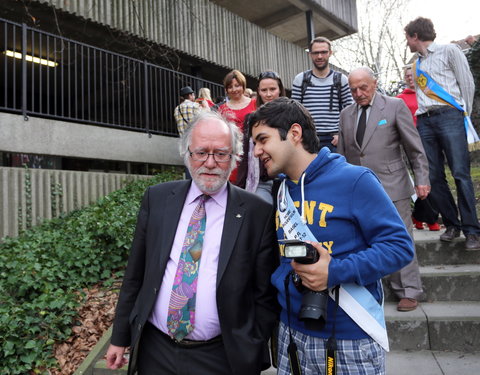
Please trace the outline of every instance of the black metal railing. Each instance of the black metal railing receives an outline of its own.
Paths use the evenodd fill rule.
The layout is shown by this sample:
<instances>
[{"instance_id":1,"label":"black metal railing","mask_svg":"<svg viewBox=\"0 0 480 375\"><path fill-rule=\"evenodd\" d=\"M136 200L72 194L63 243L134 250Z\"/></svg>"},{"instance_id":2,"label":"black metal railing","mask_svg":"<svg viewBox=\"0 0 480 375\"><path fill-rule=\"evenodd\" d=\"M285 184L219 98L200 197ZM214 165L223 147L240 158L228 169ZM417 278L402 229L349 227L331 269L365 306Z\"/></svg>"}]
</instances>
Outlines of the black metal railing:
<instances>
[{"instance_id":1,"label":"black metal railing","mask_svg":"<svg viewBox=\"0 0 480 375\"><path fill-rule=\"evenodd\" d=\"M189 85L197 92L202 87L210 88L213 98L225 94L222 85L99 48L5 20L0 19L0 83L3 79L3 88L0 93L0 110L24 114L25 120L30 116L46 117L82 123L106 126L166 135L177 135L176 125L173 116L174 109L178 102L178 94L181 87Z\"/></svg>"}]
</instances>

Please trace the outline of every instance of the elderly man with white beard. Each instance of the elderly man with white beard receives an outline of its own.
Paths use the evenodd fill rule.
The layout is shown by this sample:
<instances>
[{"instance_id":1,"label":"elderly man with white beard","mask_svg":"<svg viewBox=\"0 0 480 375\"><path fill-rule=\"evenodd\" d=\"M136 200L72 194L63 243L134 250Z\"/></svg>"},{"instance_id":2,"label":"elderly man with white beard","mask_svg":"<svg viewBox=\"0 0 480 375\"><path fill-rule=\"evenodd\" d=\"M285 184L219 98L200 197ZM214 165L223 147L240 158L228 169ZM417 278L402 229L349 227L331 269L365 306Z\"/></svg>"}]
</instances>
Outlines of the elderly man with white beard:
<instances>
[{"instance_id":1,"label":"elderly man with white beard","mask_svg":"<svg viewBox=\"0 0 480 375\"><path fill-rule=\"evenodd\" d=\"M117 307L111 342L107 355L108 368L115 369L126 364L125 348L131 346L129 373L148 374L182 373L187 374L258 374L270 366L267 343L277 316L277 307L270 277L278 262L278 246L276 242L272 205L260 198L229 183L228 179L241 154L242 146L241 134L235 125L227 122L219 114L208 112L197 115L181 138L180 151L193 179L169 182L150 187L145 194L138 217L137 227Z\"/></svg>"}]
</instances>

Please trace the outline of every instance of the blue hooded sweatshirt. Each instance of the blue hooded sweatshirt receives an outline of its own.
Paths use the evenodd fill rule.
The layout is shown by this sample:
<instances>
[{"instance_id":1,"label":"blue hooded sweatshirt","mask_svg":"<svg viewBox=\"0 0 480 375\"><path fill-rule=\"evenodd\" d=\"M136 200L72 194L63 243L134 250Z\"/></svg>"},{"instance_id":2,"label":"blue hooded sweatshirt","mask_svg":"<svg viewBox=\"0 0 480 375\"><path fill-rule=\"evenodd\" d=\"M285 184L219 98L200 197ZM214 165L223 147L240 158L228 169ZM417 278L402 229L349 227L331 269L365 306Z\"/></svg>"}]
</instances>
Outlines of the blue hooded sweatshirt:
<instances>
[{"instance_id":1,"label":"blue hooded sweatshirt","mask_svg":"<svg viewBox=\"0 0 480 375\"><path fill-rule=\"evenodd\" d=\"M328 288L345 283L356 283L366 287L378 302L382 303L383 295L379 279L400 269L409 263L413 257L413 243L395 207L372 171L364 167L348 164L343 156L331 152L326 148L322 148L318 155L306 169L303 181L304 193L302 198L301 185L302 181L293 181L287 178L286 184L291 197L301 216L305 217L307 225L315 237L329 252L332 257L329 267ZM290 322L292 328L305 334L328 339L331 335L335 303L330 297L328 301L327 324L321 331L308 330L298 318L302 296L291 282L289 288L291 304ZM336 338L349 340L367 338L367 334L339 307L336 316ZM291 260L282 256L280 265L272 276L272 282L279 291L278 298L282 308L281 321L288 326L284 280L291 268ZM277 239L285 239L283 230L280 225L277 211ZM281 255L283 255L283 246L281 245Z\"/></svg>"}]
</instances>

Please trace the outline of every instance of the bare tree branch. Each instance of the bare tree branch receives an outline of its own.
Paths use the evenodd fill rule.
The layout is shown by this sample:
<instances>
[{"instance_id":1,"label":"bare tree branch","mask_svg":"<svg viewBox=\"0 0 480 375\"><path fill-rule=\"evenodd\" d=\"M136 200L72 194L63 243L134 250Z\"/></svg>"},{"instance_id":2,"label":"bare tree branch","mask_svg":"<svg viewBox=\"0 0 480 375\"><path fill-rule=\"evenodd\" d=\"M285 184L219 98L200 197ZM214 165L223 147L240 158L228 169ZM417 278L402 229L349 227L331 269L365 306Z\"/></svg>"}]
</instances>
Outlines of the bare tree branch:
<instances>
[{"instance_id":1,"label":"bare tree branch","mask_svg":"<svg viewBox=\"0 0 480 375\"><path fill-rule=\"evenodd\" d=\"M357 0L359 32L355 34L341 39L333 43L335 54L332 62L348 71L359 66L368 66L377 74L380 84L388 85L392 82L399 82L402 78L402 69L408 62L410 54L406 47L403 29L405 24L404 17L407 7L411 0Z\"/></svg>"}]
</instances>

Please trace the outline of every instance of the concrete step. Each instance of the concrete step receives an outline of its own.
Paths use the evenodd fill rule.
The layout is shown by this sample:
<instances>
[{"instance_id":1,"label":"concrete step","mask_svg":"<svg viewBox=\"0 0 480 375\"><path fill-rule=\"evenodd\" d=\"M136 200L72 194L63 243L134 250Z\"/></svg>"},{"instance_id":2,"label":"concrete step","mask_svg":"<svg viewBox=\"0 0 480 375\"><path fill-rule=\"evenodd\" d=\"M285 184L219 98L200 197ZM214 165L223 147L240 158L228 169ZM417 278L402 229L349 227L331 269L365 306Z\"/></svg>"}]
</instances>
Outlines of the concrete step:
<instances>
[{"instance_id":1,"label":"concrete step","mask_svg":"<svg viewBox=\"0 0 480 375\"><path fill-rule=\"evenodd\" d=\"M439 372L438 366L450 369L457 366L461 369L479 365L480 361L479 354L464 354L480 352L480 302L436 302L432 303L421 303L416 310L409 312L397 312L395 303L385 303L385 313L390 342L390 347L394 352L387 354L387 371L388 375L406 374L404 365L408 363L410 367L415 369L427 367L426 371L415 371L423 375L436 374L476 374L480 371ZM104 355L110 338L111 330L109 330L92 351L86 361L77 371L74 375L125 375L127 367L114 371L106 369ZM463 353L458 355L452 353L442 354L439 359L437 354L428 350L439 351L457 351ZM263 372L262 375L274 375L276 371L272 368ZM397 368L398 357L403 361L403 365ZM395 351L415 351L406 353Z\"/></svg>"},{"instance_id":2,"label":"concrete step","mask_svg":"<svg viewBox=\"0 0 480 375\"><path fill-rule=\"evenodd\" d=\"M393 350L386 354L386 373L389 375L403 375L411 373L426 375L435 375L480 374L480 352L469 353L454 351L431 351L427 350L409 351ZM119 370L111 370L105 369L105 361L103 360L98 362L93 371L92 375L124 375L128 372L126 368ZM276 368L272 367L262 372L262 375L276 375Z\"/></svg>"},{"instance_id":3,"label":"concrete step","mask_svg":"<svg viewBox=\"0 0 480 375\"><path fill-rule=\"evenodd\" d=\"M464 247L465 245L465 238L463 235L451 242L443 242L439 240L439 236L443 231L437 232L433 232L426 230L418 230L414 229L414 237L417 256L420 266L448 264L452 265L457 264L480 264L480 251L466 251Z\"/></svg>"},{"instance_id":4,"label":"concrete step","mask_svg":"<svg viewBox=\"0 0 480 375\"><path fill-rule=\"evenodd\" d=\"M386 374L391 375L422 374L423 375L437 375L480 374L480 352L472 353L467 353L456 351L392 351L386 354Z\"/></svg>"},{"instance_id":5,"label":"concrete step","mask_svg":"<svg viewBox=\"0 0 480 375\"><path fill-rule=\"evenodd\" d=\"M466 264L464 265L426 266L420 268L423 284L426 291L425 296L425 301L480 301L480 295L478 289L478 285L480 285L480 264Z\"/></svg>"},{"instance_id":6,"label":"concrete step","mask_svg":"<svg viewBox=\"0 0 480 375\"><path fill-rule=\"evenodd\" d=\"M104 359L98 361L95 365L93 369L92 375L126 375L127 373L127 367L129 366L125 366L121 369L115 370L110 370L106 368L106 363ZM276 368L272 367L262 372L261 375L274 375L277 373Z\"/></svg>"},{"instance_id":7,"label":"concrete step","mask_svg":"<svg viewBox=\"0 0 480 375\"><path fill-rule=\"evenodd\" d=\"M480 264L480 251L467 251L465 250L463 241L454 241L449 243L438 241L434 242L424 241L416 241L416 249L418 261L421 266L447 264Z\"/></svg>"},{"instance_id":8,"label":"concrete step","mask_svg":"<svg viewBox=\"0 0 480 375\"><path fill-rule=\"evenodd\" d=\"M385 314L391 350L454 350L464 352L474 352L480 350L480 302L435 302L433 303L421 303L416 310L409 312L397 312L395 303L385 303Z\"/></svg>"},{"instance_id":9,"label":"concrete step","mask_svg":"<svg viewBox=\"0 0 480 375\"><path fill-rule=\"evenodd\" d=\"M426 266L420 267L420 271L424 292L424 297L420 300L429 302L438 301L480 301L480 296L478 290L478 285L480 285L480 264L465 264L461 265L446 265ZM391 302L398 301L384 279L385 300Z\"/></svg>"}]
</instances>

